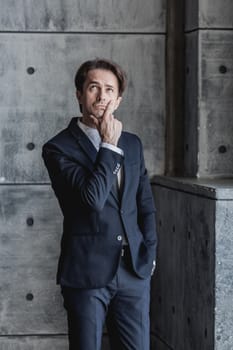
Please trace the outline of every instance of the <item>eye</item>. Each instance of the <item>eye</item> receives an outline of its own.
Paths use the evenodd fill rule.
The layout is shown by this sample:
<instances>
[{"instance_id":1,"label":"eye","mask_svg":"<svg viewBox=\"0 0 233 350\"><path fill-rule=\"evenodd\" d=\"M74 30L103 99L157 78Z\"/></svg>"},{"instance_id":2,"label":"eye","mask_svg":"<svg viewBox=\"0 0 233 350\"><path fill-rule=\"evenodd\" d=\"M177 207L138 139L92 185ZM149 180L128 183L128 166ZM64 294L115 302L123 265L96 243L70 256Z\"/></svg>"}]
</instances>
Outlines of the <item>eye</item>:
<instances>
[{"instance_id":1,"label":"eye","mask_svg":"<svg viewBox=\"0 0 233 350\"><path fill-rule=\"evenodd\" d=\"M97 85L93 85L95 84L89 86L90 91L95 91L97 89Z\"/></svg>"},{"instance_id":2,"label":"eye","mask_svg":"<svg viewBox=\"0 0 233 350\"><path fill-rule=\"evenodd\" d=\"M108 89L107 87L107 92L114 92L114 89L110 87Z\"/></svg>"}]
</instances>

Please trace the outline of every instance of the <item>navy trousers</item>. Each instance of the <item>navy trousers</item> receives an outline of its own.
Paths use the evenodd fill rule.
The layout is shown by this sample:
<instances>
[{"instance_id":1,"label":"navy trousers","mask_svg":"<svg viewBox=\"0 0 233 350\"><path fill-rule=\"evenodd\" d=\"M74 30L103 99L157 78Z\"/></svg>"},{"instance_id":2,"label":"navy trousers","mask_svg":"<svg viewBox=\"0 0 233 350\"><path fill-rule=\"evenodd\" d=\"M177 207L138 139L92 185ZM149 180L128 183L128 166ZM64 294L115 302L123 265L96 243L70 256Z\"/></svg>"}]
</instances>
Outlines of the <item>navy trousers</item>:
<instances>
[{"instance_id":1,"label":"navy trousers","mask_svg":"<svg viewBox=\"0 0 233 350\"><path fill-rule=\"evenodd\" d=\"M117 273L112 281L106 287L97 289L77 289L62 286L62 293L64 300L64 306L67 312L69 341L69 350L101 350L102 336L103 328L106 321L111 349L114 350L149 350L150 346L149 335L149 314L150 292L150 278L146 279L139 279L132 271L129 260L127 256L122 258Z\"/></svg>"}]
</instances>

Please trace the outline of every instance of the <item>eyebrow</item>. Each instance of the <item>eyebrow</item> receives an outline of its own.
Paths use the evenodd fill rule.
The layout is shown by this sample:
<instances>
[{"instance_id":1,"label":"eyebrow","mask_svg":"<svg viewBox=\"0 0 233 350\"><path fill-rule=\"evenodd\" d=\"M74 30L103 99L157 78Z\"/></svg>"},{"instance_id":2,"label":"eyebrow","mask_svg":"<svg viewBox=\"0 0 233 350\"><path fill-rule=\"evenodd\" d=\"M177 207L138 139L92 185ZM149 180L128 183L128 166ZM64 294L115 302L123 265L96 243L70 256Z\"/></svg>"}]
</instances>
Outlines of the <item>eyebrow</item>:
<instances>
[{"instance_id":1,"label":"eyebrow","mask_svg":"<svg viewBox=\"0 0 233 350\"><path fill-rule=\"evenodd\" d=\"M94 81L90 81L88 85L88 86L92 84L96 84L99 85L101 84L97 81L93 80ZM112 87L110 88L115 89L115 87L113 85L109 84L105 84L106 87Z\"/></svg>"}]
</instances>

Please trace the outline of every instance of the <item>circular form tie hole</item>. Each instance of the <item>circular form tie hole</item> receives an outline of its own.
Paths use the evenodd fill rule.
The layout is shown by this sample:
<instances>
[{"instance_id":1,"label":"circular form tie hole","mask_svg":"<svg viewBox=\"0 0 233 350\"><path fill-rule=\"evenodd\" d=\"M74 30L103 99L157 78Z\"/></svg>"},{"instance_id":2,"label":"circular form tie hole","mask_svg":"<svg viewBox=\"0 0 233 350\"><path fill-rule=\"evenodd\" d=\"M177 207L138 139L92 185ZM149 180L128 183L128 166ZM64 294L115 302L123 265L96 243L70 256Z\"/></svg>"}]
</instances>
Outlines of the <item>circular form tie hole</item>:
<instances>
[{"instance_id":1,"label":"circular form tie hole","mask_svg":"<svg viewBox=\"0 0 233 350\"><path fill-rule=\"evenodd\" d=\"M225 74L227 71L227 67L223 65L219 66L219 71L221 74Z\"/></svg>"},{"instance_id":2,"label":"circular form tie hole","mask_svg":"<svg viewBox=\"0 0 233 350\"><path fill-rule=\"evenodd\" d=\"M221 147L220 145L218 149L219 153L221 153L222 154L227 152L227 147L225 145L221 145Z\"/></svg>"},{"instance_id":3,"label":"circular form tie hole","mask_svg":"<svg viewBox=\"0 0 233 350\"><path fill-rule=\"evenodd\" d=\"M33 67L28 67L27 69L27 73L30 75L34 74L35 72L35 68Z\"/></svg>"},{"instance_id":4,"label":"circular form tie hole","mask_svg":"<svg viewBox=\"0 0 233 350\"><path fill-rule=\"evenodd\" d=\"M33 150L35 148L35 144L31 142L27 144L27 149L29 150Z\"/></svg>"},{"instance_id":5,"label":"circular form tie hole","mask_svg":"<svg viewBox=\"0 0 233 350\"><path fill-rule=\"evenodd\" d=\"M34 297L32 293L28 293L26 296L26 300L31 301L35 298Z\"/></svg>"},{"instance_id":6,"label":"circular form tie hole","mask_svg":"<svg viewBox=\"0 0 233 350\"><path fill-rule=\"evenodd\" d=\"M34 222L34 219L32 217L28 217L26 222L27 222L28 227L29 226L33 226Z\"/></svg>"}]
</instances>

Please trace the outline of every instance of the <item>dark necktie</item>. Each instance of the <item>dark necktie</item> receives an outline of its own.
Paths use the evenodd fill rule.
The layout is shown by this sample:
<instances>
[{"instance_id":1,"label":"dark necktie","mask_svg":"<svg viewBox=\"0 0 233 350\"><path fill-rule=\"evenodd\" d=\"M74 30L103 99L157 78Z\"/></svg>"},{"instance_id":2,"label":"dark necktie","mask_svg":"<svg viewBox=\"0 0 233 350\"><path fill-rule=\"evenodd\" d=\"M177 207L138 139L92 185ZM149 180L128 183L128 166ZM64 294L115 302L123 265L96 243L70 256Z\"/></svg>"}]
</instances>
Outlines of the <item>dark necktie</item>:
<instances>
[{"instance_id":1,"label":"dark necktie","mask_svg":"<svg viewBox=\"0 0 233 350\"><path fill-rule=\"evenodd\" d=\"M118 178L116 175L116 178L113 183L112 187L112 191L117 199L120 200L120 190L118 182Z\"/></svg>"}]
</instances>

